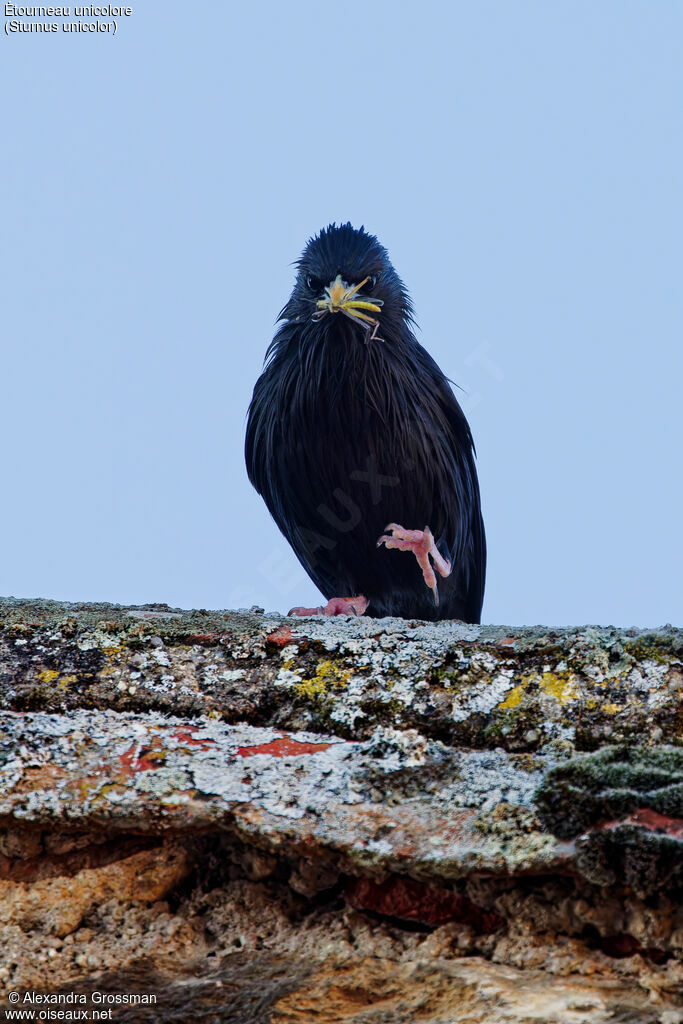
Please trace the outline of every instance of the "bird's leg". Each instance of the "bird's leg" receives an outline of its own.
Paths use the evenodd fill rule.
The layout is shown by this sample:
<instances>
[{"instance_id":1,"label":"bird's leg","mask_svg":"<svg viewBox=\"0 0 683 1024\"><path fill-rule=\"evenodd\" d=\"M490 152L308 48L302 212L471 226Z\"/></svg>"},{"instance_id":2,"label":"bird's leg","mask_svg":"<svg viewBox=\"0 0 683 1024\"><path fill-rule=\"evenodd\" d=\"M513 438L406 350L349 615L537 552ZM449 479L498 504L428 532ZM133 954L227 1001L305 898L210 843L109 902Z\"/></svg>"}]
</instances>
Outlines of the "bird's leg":
<instances>
[{"instance_id":1,"label":"bird's leg","mask_svg":"<svg viewBox=\"0 0 683 1024\"><path fill-rule=\"evenodd\" d=\"M291 616L325 615L325 616L348 615L358 616L363 615L369 603L367 598L361 594L353 597L341 598L333 598L328 601L326 606L313 608L299 607L292 608L287 614Z\"/></svg>"},{"instance_id":2,"label":"bird's leg","mask_svg":"<svg viewBox=\"0 0 683 1024\"><path fill-rule=\"evenodd\" d=\"M374 320L374 325L373 329L371 333L369 333L369 326L368 328L369 338L366 333L366 343L375 340L381 342L385 340L377 336L377 331L379 327L379 320Z\"/></svg>"},{"instance_id":3,"label":"bird's leg","mask_svg":"<svg viewBox=\"0 0 683 1024\"><path fill-rule=\"evenodd\" d=\"M395 549L403 551L411 551L415 556L422 571L425 583L433 593L435 606L439 605L439 599L436 579L434 568L443 578L448 577L451 571L451 563L442 556L435 543L433 535L429 527L425 526L424 530L408 530L397 524L391 523L385 528L387 532L378 539L377 546L384 544L387 549ZM433 567L430 561L430 555L433 561Z\"/></svg>"}]
</instances>

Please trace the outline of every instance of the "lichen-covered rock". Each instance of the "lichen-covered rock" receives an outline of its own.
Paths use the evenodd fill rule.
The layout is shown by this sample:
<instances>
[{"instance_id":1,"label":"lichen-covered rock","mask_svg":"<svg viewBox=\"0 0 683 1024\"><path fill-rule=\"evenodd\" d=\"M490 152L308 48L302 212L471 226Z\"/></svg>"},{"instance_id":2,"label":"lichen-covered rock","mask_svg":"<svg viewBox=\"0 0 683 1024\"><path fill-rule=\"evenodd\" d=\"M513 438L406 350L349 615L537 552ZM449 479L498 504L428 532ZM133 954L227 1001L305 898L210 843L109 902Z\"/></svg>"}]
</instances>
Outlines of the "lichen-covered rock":
<instances>
[{"instance_id":1,"label":"lichen-covered rock","mask_svg":"<svg viewBox=\"0 0 683 1024\"><path fill-rule=\"evenodd\" d=\"M217 716L227 722L319 731L355 739L369 736L378 725L418 730L424 736L451 744L519 752L540 750L553 742L581 751L595 750L606 743L633 742L679 743L683 728L683 630L670 627L645 631L590 627L561 630L466 625L458 622L425 623L399 619L337 618L286 619L276 613L182 612L162 606L141 608L0 600L0 709L68 712L77 708Z\"/></svg>"},{"instance_id":2,"label":"lichen-covered rock","mask_svg":"<svg viewBox=\"0 0 683 1024\"><path fill-rule=\"evenodd\" d=\"M292 619L252 612L181 612L162 606L131 608L1 600L0 606L0 990L157 991L160 1003L116 1010L119 1021L324 1022L445 1021L683 1024L683 843L681 711L683 634L680 630L520 629L385 619Z\"/></svg>"}]
</instances>

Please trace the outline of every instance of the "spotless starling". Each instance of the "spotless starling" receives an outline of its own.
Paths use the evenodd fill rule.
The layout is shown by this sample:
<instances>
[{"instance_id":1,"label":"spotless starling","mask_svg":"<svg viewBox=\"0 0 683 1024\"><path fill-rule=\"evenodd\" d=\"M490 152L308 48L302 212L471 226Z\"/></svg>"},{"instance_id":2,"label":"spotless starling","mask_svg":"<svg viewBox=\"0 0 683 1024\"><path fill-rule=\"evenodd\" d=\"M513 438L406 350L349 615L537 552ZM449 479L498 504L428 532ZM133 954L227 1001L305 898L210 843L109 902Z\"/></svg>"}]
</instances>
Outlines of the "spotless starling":
<instances>
[{"instance_id":1,"label":"spotless starling","mask_svg":"<svg viewBox=\"0 0 683 1024\"><path fill-rule=\"evenodd\" d=\"M295 608L290 614L361 614L434 620L452 618L479 623L484 590L486 549L471 431L445 375L412 334L413 312L408 294L378 239L361 228L331 224L309 241L299 261L294 291L283 309L249 408L245 450L248 475L309 576L329 601L323 609Z\"/></svg>"}]
</instances>

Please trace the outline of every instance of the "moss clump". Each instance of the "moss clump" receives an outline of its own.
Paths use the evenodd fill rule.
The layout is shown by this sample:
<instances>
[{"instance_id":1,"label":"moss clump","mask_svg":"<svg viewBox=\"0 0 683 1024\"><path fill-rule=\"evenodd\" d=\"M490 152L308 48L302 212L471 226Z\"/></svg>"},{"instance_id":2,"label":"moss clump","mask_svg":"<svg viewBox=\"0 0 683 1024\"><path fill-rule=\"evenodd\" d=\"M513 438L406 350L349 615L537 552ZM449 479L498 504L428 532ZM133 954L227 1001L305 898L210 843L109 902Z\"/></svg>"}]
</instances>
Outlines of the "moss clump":
<instances>
[{"instance_id":1,"label":"moss clump","mask_svg":"<svg viewBox=\"0 0 683 1024\"><path fill-rule=\"evenodd\" d=\"M637 662L648 660L661 664L669 665L679 659L683 653L683 643L681 642L679 630L663 630L658 632L644 633L634 638L625 638L622 646L626 655L631 657Z\"/></svg>"},{"instance_id":2,"label":"moss clump","mask_svg":"<svg viewBox=\"0 0 683 1024\"><path fill-rule=\"evenodd\" d=\"M626 823L613 830L592 832L578 844L576 861L581 873L588 881L601 886L621 885L633 891L636 896L642 899L661 893L662 889L680 890L683 880L683 863L680 839L660 832L653 832L634 824Z\"/></svg>"},{"instance_id":3,"label":"moss clump","mask_svg":"<svg viewBox=\"0 0 683 1024\"><path fill-rule=\"evenodd\" d=\"M551 770L536 795L536 802L545 824L560 838L572 838L596 823L623 818L638 809L649 808L662 815L674 818L683 818L683 748L663 745L653 748L642 746L620 746L608 746L594 753L575 757Z\"/></svg>"}]
</instances>

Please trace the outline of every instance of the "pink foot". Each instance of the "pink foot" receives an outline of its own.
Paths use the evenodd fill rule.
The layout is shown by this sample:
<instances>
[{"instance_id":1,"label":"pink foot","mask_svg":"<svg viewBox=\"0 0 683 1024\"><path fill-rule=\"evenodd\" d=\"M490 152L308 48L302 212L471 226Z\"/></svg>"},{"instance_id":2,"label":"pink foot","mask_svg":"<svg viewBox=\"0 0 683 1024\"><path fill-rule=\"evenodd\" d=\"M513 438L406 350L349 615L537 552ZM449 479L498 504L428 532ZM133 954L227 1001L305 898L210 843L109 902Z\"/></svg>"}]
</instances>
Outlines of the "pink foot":
<instances>
[{"instance_id":1,"label":"pink foot","mask_svg":"<svg viewBox=\"0 0 683 1024\"><path fill-rule=\"evenodd\" d=\"M443 578L447 577L451 571L451 563L442 557L435 544L433 536L429 527L425 526L424 530L408 530L397 524L391 523L384 528L392 534L385 533L377 540L377 546L384 544L387 549L397 549L403 551L411 551L415 556L422 571L425 583L433 593L435 606L439 605L439 599L436 578L434 571L434 567ZM433 568L429 560L431 555L433 562Z\"/></svg>"},{"instance_id":2,"label":"pink foot","mask_svg":"<svg viewBox=\"0 0 683 1024\"><path fill-rule=\"evenodd\" d=\"M291 609L287 615L299 616L320 615L330 616L343 615L352 615L356 616L363 615L369 603L367 598L362 595L346 598L333 598L329 600L326 606L313 608L297 607Z\"/></svg>"}]
</instances>

